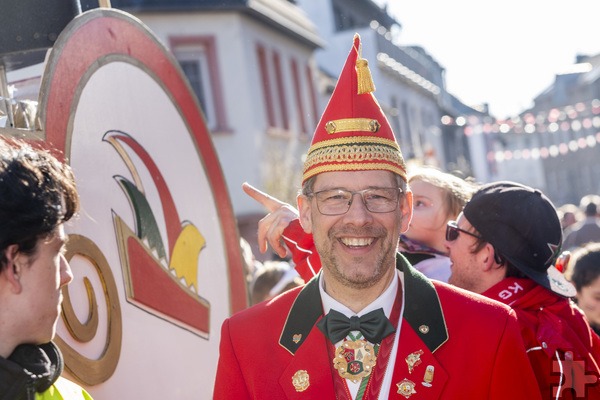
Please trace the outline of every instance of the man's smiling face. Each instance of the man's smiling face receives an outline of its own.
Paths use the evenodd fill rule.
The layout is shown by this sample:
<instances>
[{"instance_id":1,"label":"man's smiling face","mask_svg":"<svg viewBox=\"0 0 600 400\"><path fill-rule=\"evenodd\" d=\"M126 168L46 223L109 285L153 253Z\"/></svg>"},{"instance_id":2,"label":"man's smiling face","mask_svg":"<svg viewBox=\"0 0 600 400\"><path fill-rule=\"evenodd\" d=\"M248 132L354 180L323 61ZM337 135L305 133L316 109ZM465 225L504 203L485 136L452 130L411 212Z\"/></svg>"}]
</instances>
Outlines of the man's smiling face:
<instances>
[{"instance_id":1,"label":"man's smiling face","mask_svg":"<svg viewBox=\"0 0 600 400\"><path fill-rule=\"evenodd\" d=\"M385 277L395 266L395 255L400 234L406 230L412 213L411 193L400 193L398 204L392 211L383 213L371 212L367 209L360 194L354 194L347 212L340 215L324 215L318 210L316 196L300 197L300 217L305 230L313 234L316 247L321 258L325 274L347 287L362 288L371 287ZM397 178L392 172L376 170L372 171L327 172L317 175L312 192L333 189L342 189L354 192L371 188L398 188Z\"/></svg>"}]
</instances>

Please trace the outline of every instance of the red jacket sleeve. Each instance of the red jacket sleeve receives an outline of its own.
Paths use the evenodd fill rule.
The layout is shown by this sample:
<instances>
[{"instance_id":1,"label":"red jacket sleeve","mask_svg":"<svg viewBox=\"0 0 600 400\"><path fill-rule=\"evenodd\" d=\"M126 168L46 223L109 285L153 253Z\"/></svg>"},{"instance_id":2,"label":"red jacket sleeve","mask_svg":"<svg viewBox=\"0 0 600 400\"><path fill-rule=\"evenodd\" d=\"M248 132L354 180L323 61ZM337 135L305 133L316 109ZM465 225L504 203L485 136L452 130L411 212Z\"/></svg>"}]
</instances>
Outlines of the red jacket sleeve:
<instances>
[{"instance_id":1,"label":"red jacket sleeve","mask_svg":"<svg viewBox=\"0 0 600 400\"><path fill-rule=\"evenodd\" d=\"M286 228L283 233L283 238L287 246L291 251L296 270L304 281L307 282L319 272L321 268L321 261L314 245L313 236L304 231L300 224L299 219L295 219Z\"/></svg>"},{"instance_id":2,"label":"red jacket sleeve","mask_svg":"<svg viewBox=\"0 0 600 400\"><path fill-rule=\"evenodd\" d=\"M242 400L251 398L245 383L241 367L238 360L233 347L229 330L229 318L223 322L221 333L220 350L214 389L213 399L217 400L222 399L231 399Z\"/></svg>"}]
</instances>

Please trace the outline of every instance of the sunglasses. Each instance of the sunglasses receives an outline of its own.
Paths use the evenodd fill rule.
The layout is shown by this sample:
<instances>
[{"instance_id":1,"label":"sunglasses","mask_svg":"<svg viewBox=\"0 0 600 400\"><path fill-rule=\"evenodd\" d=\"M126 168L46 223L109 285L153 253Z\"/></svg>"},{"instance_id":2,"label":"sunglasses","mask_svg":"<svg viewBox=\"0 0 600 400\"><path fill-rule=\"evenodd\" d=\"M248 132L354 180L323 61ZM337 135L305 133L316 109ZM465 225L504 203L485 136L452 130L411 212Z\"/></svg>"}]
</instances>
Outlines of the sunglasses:
<instances>
[{"instance_id":1,"label":"sunglasses","mask_svg":"<svg viewBox=\"0 0 600 400\"><path fill-rule=\"evenodd\" d=\"M457 224L457 221L450 221L447 223L446 230L446 240L449 241L453 241L457 239L459 237L460 233L464 233L480 240L484 239L480 236L463 229L459 228Z\"/></svg>"}]
</instances>

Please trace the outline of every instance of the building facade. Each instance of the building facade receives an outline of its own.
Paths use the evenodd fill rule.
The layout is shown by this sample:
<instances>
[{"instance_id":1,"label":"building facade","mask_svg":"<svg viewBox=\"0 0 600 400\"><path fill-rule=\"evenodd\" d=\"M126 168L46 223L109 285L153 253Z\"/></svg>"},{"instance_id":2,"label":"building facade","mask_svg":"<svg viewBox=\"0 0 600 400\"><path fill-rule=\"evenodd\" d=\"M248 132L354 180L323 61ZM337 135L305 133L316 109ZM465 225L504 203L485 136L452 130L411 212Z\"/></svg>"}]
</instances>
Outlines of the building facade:
<instances>
[{"instance_id":1,"label":"building facade","mask_svg":"<svg viewBox=\"0 0 600 400\"><path fill-rule=\"evenodd\" d=\"M516 180L540 188L558 205L569 203L578 204L583 195L600 193L600 117L600 56L578 56L573 65L567 70L556 75L554 83L534 99L534 106L508 121L500 122L500 132L495 135L494 148L488 155L497 167L497 178Z\"/></svg>"}]
</instances>

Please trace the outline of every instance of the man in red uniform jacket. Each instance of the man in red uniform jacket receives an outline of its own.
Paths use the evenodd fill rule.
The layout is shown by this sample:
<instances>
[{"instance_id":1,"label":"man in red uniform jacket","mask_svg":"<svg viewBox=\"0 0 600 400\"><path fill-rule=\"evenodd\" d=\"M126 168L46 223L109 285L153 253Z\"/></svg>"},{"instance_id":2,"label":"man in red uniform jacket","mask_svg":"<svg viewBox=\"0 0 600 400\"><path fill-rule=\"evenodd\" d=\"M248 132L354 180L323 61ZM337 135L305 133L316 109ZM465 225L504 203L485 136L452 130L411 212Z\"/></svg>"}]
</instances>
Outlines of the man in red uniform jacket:
<instances>
[{"instance_id":1,"label":"man in red uniform jacket","mask_svg":"<svg viewBox=\"0 0 600 400\"><path fill-rule=\"evenodd\" d=\"M233 316L223 323L218 367L214 393L216 399L481 399L540 399L539 393L522 341L514 312L505 305L442 283L432 283L396 253L399 235L407 229L412 213L412 193L407 189L405 164L388 122L372 94L374 89L366 61L359 56L362 48L357 34L335 90L316 130L304 167L302 194L298 196L300 219L305 232L312 235L323 266L322 270L303 287L294 289Z\"/></svg>"}]
</instances>

